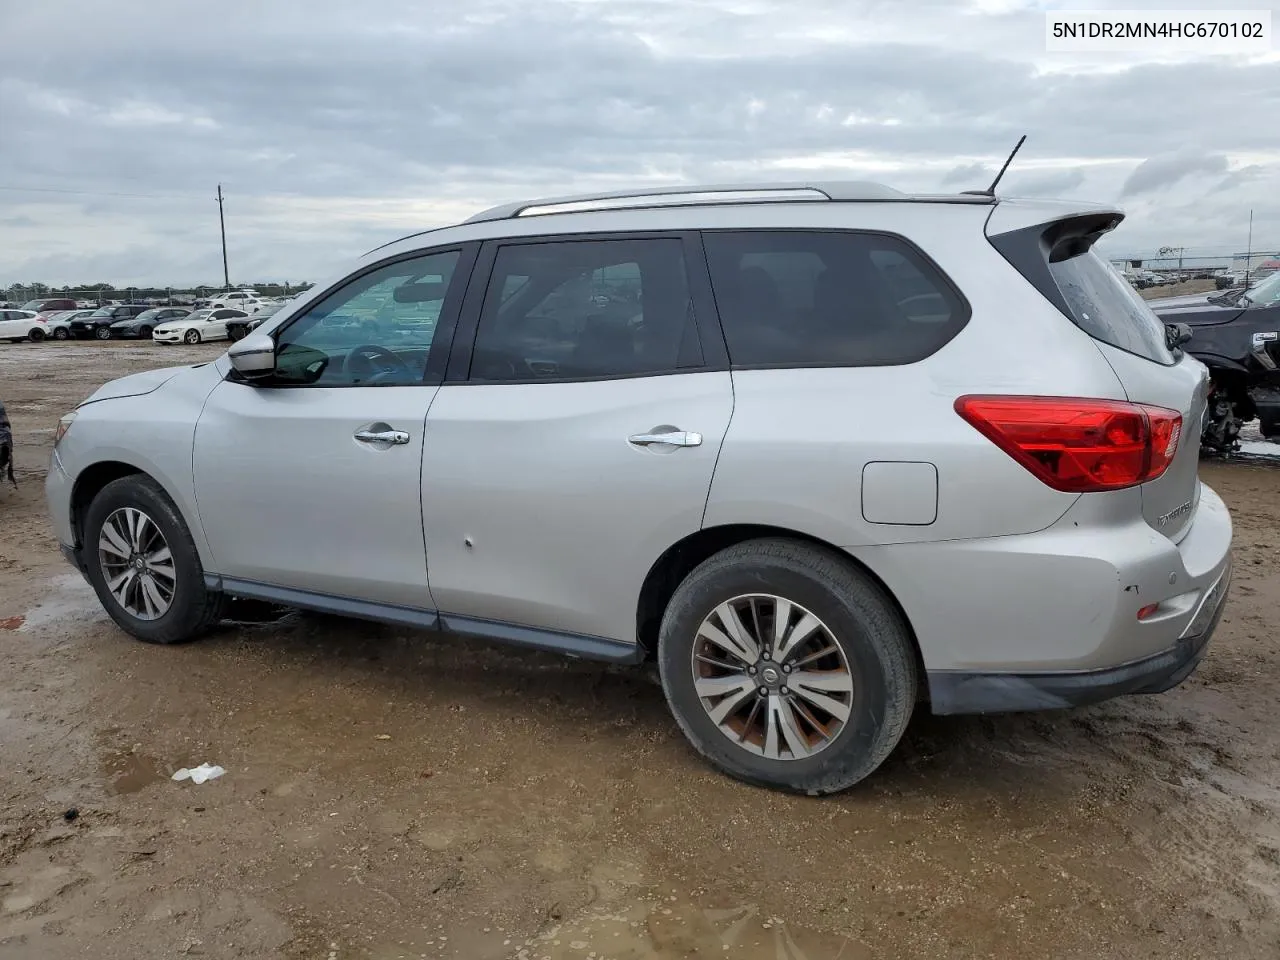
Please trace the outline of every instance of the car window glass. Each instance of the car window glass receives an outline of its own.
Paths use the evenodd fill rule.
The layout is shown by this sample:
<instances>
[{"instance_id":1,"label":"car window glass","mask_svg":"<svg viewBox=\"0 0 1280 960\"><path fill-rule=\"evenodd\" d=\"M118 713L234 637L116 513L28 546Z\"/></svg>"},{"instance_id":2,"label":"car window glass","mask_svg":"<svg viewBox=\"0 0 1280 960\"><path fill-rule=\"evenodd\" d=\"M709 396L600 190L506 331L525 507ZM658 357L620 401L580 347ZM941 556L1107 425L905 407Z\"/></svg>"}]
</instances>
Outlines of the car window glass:
<instances>
[{"instance_id":1,"label":"car window glass","mask_svg":"<svg viewBox=\"0 0 1280 960\"><path fill-rule=\"evenodd\" d=\"M277 370L270 382L281 384L314 384L318 386L393 385L421 382L441 311L454 278L460 252L450 250L393 262L359 277L317 303L291 323L277 338Z\"/></svg>"},{"instance_id":2,"label":"car window glass","mask_svg":"<svg viewBox=\"0 0 1280 960\"><path fill-rule=\"evenodd\" d=\"M733 365L875 365L909 363L924 358L948 342L969 318L967 306L936 268L900 237L849 232L734 231L705 234L705 242L716 301Z\"/></svg>"},{"instance_id":3,"label":"car window glass","mask_svg":"<svg viewBox=\"0 0 1280 960\"><path fill-rule=\"evenodd\" d=\"M1175 363L1175 358L1168 348L1164 326L1137 291L1115 274L1096 252L1091 250L1070 258L1050 263L1050 271L1071 311L1072 318L1083 331L1096 339L1125 351L1165 365Z\"/></svg>"},{"instance_id":4,"label":"car window glass","mask_svg":"<svg viewBox=\"0 0 1280 960\"><path fill-rule=\"evenodd\" d=\"M489 382L630 376L696 367L703 363L686 275L682 240L673 238L507 244L499 247L481 315L470 369L470 379Z\"/></svg>"}]
</instances>

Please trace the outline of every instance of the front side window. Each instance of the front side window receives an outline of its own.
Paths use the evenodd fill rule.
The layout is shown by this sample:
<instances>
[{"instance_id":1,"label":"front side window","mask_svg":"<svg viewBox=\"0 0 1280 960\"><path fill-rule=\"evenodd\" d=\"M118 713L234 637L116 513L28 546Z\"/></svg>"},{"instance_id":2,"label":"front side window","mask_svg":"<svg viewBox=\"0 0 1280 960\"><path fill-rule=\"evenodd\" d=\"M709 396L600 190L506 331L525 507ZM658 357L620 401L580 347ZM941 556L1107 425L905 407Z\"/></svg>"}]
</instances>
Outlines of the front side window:
<instances>
[{"instance_id":1,"label":"front side window","mask_svg":"<svg viewBox=\"0 0 1280 960\"><path fill-rule=\"evenodd\" d=\"M941 348L966 324L968 307L934 265L908 243L896 236L845 232L761 231L708 232L704 238L716 301L732 364L739 366L887 365L916 362Z\"/></svg>"},{"instance_id":2,"label":"front side window","mask_svg":"<svg viewBox=\"0 0 1280 960\"><path fill-rule=\"evenodd\" d=\"M445 251L394 262L362 275L320 301L290 323L277 337L276 372L267 382L282 385L351 386L402 385L422 382L437 323L460 256L458 251ZM228 311L235 316L242 316L242 311Z\"/></svg>"},{"instance_id":3,"label":"front side window","mask_svg":"<svg viewBox=\"0 0 1280 960\"><path fill-rule=\"evenodd\" d=\"M703 363L686 275L683 241L674 238L540 242L502 245L498 250L480 319L470 368L470 379L489 382L626 377L695 368Z\"/></svg>"}]
</instances>

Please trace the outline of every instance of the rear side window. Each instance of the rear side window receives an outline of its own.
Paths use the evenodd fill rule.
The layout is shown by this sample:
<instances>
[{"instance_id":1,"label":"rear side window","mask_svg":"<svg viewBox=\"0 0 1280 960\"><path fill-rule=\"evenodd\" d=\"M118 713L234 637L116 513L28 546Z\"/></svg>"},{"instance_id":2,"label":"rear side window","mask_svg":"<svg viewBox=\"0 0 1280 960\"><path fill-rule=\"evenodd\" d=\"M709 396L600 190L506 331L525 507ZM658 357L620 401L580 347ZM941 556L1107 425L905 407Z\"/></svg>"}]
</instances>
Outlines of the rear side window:
<instances>
[{"instance_id":1,"label":"rear side window","mask_svg":"<svg viewBox=\"0 0 1280 960\"><path fill-rule=\"evenodd\" d=\"M967 323L969 309L952 286L922 254L898 236L849 232L731 231L704 234L714 292L732 364L736 366L883 365L914 363L944 346Z\"/></svg>"},{"instance_id":2,"label":"rear side window","mask_svg":"<svg viewBox=\"0 0 1280 960\"><path fill-rule=\"evenodd\" d=\"M1134 289L1091 250L1071 258L1049 264L1050 272L1069 308L1074 323L1093 338L1130 353L1166 365L1176 361L1167 345L1164 326Z\"/></svg>"}]
</instances>

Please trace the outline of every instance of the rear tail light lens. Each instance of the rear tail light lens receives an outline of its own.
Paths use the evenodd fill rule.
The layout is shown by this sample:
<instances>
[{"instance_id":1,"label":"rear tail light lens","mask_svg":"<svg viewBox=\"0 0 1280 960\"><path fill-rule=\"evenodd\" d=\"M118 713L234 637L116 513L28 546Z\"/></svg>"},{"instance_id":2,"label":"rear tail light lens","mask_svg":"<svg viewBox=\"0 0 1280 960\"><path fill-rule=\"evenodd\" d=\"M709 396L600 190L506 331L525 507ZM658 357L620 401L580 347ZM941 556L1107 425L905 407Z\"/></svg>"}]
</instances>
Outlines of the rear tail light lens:
<instances>
[{"instance_id":1,"label":"rear tail light lens","mask_svg":"<svg viewBox=\"0 0 1280 960\"><path fill-rule=\"evenodd\" d=\"M1123 489L1159 478L1176 455L1183 420L1179 412L1161 407L1118 401L1083 398L1022 396L971 396L960 397L954 404L958 414L1050 487L1067 492L1094 492Z\"/></svg>"}]
</instances>

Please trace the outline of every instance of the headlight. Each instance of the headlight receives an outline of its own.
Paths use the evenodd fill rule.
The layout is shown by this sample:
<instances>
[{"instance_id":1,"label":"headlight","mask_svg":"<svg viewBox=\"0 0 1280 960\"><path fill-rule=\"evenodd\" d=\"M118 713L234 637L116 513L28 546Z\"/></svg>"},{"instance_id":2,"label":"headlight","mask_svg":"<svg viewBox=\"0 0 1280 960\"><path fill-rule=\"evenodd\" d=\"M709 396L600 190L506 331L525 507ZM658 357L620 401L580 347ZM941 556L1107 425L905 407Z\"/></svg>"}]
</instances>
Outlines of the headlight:
<instances>
[{"instance_id":1,"label":"headlight","mask_svg":"<svg viewBox=\"0 0 1280 960\"><path fill-rule=\"evenodd\" d=\"M62 417L59 421L55 430L54 446L56 447L60 441L69 430L77 415L74 410Z\"/></svg>"}]
</instances>

